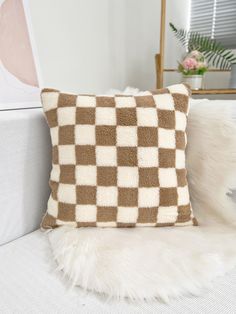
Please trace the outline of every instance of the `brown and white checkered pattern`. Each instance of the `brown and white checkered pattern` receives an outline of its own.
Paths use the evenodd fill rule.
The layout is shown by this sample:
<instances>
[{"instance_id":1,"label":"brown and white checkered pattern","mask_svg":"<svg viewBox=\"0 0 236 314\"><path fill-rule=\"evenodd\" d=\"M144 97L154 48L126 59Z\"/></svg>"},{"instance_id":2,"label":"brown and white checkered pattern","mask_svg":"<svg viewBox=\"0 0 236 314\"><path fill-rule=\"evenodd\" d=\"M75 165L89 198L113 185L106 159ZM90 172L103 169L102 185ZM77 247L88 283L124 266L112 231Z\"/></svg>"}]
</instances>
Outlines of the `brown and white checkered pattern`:
<instances>
[{"instance_id":1,"label":"brown and white checkered pattern","mask_svg":"<svg viewBox=\"0 0 236 314\"><path fill-rule=\"evenodd\" d=\"M42 228L51 228L61 225L69 224L78 227L123 227L188 225L197 224L192 214L187 183L185 166L186 126L189 90L185 85L175 85L165 89L153 92L147 92L145 96L130 96L118 95L114 96L74 95L62 93L56 90L46 89L42 90L42 100L45 113L50 129L53 148L53 164L50 180L50 184L52 191L48 204L48 209L42 223Z\"/></svg>"}]
</instances>

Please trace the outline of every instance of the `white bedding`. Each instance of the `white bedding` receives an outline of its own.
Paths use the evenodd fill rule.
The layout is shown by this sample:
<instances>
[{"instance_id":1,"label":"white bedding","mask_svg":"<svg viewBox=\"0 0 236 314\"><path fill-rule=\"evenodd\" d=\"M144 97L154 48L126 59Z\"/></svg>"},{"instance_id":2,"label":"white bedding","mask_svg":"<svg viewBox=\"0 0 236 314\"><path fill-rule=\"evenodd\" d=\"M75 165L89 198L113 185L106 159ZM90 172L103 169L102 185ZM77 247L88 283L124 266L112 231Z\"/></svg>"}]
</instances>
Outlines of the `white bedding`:
<instances>
[{"instance_id":1,"label":"white bedding","mask_svg":"<svg viewBox=\"0 0 236 314\"><path fill-rule=\"evenodd\" d=\"M0 247L0 314L47 314L102 313L149 313L172 314L232 314L236 313L236 270L216 282L213 290L202 297L194 297L173 302L169 305L162 304L157 302L150 304L134 304L123 301L107 301L102 297L91 294L86 294L78 288L69 290L66 284L66 280L59 274L52 271L55 267L52 258L47 238L47 236L38 230L26 236Z\"/></svg>"}]
</instances>

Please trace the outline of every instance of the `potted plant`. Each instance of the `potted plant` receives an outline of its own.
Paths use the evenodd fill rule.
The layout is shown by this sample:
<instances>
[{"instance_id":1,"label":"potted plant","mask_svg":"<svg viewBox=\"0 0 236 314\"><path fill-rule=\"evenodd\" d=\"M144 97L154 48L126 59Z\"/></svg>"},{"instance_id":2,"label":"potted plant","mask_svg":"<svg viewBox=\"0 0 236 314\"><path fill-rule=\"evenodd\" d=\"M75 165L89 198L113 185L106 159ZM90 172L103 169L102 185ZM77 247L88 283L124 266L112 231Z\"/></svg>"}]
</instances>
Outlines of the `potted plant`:
<instances>
[{"instance_id":1,"label":"potted plant","mask_svg":"<svg viewBox=\"0 0 236 314\"><path fill-rule=\"evenodd\" d=\"M188 31L182 29L178 29L171 23L169 23L171 29L182 44L186 50L188 55L185 59L189 59L189 55L197 53L201 53L204 59L204 66L202 68L203 73L200 75L203 75L207 70L207 62L209 66L211 66L224 70L232 69L232 71L235 66L236 60L236 56L232 51L227 49L222 46L222 44L211 38L203 35L198 32ZM185 77L191 73L190 71L185 73L181 70L181 65L179 69ZM194 82L195 86L201 84ZM191 59L196 59L196 58L191 57ZM184 60L181 64L183 65ZM188 63L189 61L184 62ZM200 78L197 79L200 80Z\"/></svg>"},{"instance_id":2,"label":"potted plant","mask_svg":"<svg viewBox=\"0 0 236 314\"><path fill-rule=\"evenodd\" d=\"M183 74L183 81L188 84L189 84L190 88L195 90L200 89L202 88L203 76L204 74L207 70L207 66L204 55L200 52L196 50L195 50L187 54L187 55L183 60L180 64L179 62L178 70Z\"/></svg>"}]
</instances>

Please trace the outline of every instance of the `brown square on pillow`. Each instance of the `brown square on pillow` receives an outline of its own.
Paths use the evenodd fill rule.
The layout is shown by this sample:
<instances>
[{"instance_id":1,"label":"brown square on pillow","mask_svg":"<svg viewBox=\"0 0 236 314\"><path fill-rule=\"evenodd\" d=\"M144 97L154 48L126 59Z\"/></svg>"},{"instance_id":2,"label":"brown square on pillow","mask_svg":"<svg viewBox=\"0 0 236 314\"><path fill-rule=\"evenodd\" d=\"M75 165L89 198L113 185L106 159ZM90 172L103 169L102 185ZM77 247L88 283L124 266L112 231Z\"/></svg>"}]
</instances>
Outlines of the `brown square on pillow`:
<instances>
[{"instance_id":1,"label":"brown square on pillow","mask_svg":"<svg viewBox=\"0 0 236 314\"><path fill-rule=\"evenodd\" d=\"M52 192L48 202L47 212L44 217L42 223L42 228L52 228L63 225L70 225L76 227L100 227L171 226L192 225L196 224L191 207L186 177L185 160L186 133L186 126L189 102L189 90L184 84L170 86L166 89L149 92L144 96L130 96L118 95L112 96L74 95L63 93L57 90L47 89L42 90L42 103L50 129L53 149L53 165L51 173L50 184Z\"/></svg>"}]
</instances>

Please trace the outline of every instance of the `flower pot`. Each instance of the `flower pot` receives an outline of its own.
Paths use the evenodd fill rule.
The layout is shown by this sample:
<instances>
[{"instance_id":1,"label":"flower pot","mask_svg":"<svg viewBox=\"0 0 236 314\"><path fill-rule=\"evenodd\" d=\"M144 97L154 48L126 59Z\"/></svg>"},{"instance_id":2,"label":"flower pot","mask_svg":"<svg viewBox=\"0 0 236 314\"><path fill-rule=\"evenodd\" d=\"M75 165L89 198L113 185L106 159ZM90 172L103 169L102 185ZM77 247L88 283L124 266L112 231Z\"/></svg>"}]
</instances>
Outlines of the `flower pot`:
<instances>
[{"instance_id":1,"label":"flower pot","mask_svg":"<svg viewBox=\"0 0 236 314\"><path fill-rule=\"evenodd\" d=\"M231 65L231 71L230 82L229 87L235 89L236 89L236 63L235 63Z\"/></svg>"},{"instance_id":2,"label":"flower pot","mask_svg":"<svg viewBox=\"0 0 236 314\"><path fill-rule=\"evenodd\" d=\"M191 88L191 89L196 90L201 89L202 87L203 75L183 75L183 82L188 84Z\"/></svg>"}]
</instances>

